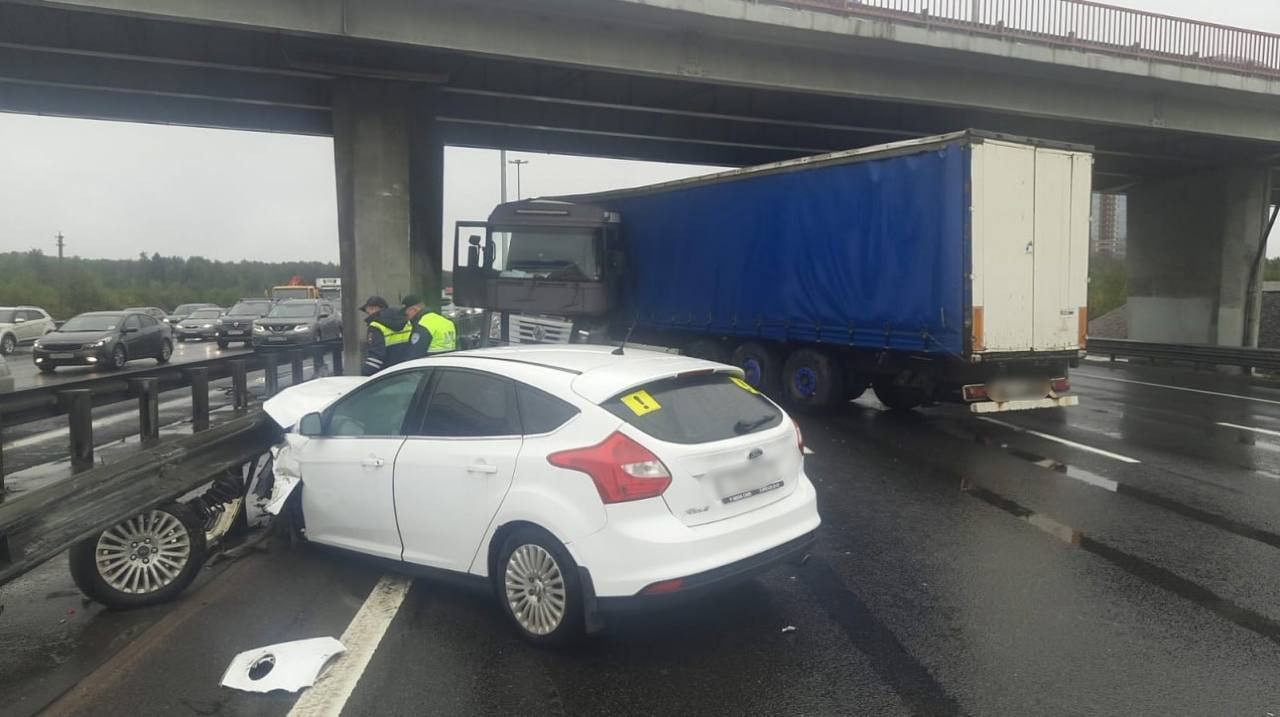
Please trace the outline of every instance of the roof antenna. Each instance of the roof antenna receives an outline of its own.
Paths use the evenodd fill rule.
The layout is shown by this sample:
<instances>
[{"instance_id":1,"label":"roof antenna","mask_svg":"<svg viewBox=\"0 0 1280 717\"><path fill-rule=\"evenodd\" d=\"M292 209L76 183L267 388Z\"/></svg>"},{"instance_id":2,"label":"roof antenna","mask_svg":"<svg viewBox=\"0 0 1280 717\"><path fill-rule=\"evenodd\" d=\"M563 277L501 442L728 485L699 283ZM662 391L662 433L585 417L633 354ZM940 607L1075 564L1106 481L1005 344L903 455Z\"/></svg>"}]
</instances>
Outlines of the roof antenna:
<instances>
[{"instance_id":1,"label":"roof antenna","mask_svg":"<svg viewBox=\"0 0 1280 717\"><path fill-rule=\"evenodd\" d=\"M612 351L611 355L621 356L624 355L624 349L626 344L630 339L636 325L636 320L633 319L622 341L617 348Z\"/></svg>"}]
</instances>

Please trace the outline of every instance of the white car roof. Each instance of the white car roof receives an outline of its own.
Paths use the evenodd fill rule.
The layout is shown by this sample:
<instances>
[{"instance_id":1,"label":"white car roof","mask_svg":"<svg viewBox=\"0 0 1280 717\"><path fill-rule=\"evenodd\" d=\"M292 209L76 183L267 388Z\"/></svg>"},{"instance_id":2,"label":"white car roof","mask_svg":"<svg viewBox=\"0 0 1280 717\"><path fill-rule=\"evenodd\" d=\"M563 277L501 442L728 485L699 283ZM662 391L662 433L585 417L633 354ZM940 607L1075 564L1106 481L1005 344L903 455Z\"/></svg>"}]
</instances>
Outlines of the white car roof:
<instances>
[{"instance_id":1,"label":"white car roof","mask_svg":"<svg viewBox=\"0 0 1280 717\"><path fill-rule=\"evenodd\" d=\"M504 374L558 394L567 388L593 404L598 404L626 389L686 372L713 370L742 376L741 368L663 352L626 347L622 355L614 355L614 346L580 345L536 345L499 347L450 353L400 364L395 368L417 365L459 365Z\"/></svg>"}]
</instances>

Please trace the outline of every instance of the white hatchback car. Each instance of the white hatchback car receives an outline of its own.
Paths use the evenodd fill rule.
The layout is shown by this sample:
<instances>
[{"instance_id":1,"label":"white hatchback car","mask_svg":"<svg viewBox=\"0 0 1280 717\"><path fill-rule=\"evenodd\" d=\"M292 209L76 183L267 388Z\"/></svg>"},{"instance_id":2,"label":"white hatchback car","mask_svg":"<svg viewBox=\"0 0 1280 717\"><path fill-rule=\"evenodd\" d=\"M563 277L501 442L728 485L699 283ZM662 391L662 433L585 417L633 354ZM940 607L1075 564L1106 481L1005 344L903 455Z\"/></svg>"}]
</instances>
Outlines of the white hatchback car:
<instances>
[{"instance_id":1,"label":"white hatchback car","mask_svg":"<svg viewBox=\"0 0 1280 717\"><path fill-rule=\"evenodd\" d=\"M555 644L601 626L604 612L667 603L743 577L783 559L807 555L820 522L814 488L805 475L799 429L781 409L742 380L740 369L692 358L631 349L619 356L606 346L502 347L446 354L402 364L368 379L344 377L317 380L282 392L264 406L271 416L297 433L289 452L301 479L300 511L308 540L410 564L468 575L492 585L506 614L527 640Z\"/></svg>"}]
</instances>

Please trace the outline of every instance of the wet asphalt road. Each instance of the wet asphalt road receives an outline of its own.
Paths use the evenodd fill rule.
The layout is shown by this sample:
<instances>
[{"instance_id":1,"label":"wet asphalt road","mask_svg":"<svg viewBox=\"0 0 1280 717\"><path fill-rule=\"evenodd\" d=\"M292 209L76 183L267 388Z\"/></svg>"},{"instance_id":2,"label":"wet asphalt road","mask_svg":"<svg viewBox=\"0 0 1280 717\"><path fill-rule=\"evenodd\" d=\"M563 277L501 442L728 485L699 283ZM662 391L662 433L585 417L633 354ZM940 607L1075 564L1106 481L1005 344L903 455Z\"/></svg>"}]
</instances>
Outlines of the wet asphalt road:
<instances>
[{"instance_id":1,"label":"wet asphalt road","mask_svg":"<svg viewBox=\"0 0 1280 717\"><path fill-rule=\"evenodd\" d=\"M801 420L824 521L814 558L803 568L786 567L683 608L615 620L608 633L565 652L538 651L515 638L487 596L430 580L416 580L356 686L342 714L850 714L1275 715L1280 707L1280 391L1218 374L1087 363L1072 375L1083 405L1066 411L1006 414L989 423L950 407L897 416L865 397L835 416ZM104 611L77 596L59 560L0 590L0 714L30 714L51 703L50 714L287 714L297 696L244 694L217 685L236 652L277 641L342 634L385 569L357 558L277 538L243 557L207 567L198 584L174 604L133 612Z\"/></svg>"}]
</instances>

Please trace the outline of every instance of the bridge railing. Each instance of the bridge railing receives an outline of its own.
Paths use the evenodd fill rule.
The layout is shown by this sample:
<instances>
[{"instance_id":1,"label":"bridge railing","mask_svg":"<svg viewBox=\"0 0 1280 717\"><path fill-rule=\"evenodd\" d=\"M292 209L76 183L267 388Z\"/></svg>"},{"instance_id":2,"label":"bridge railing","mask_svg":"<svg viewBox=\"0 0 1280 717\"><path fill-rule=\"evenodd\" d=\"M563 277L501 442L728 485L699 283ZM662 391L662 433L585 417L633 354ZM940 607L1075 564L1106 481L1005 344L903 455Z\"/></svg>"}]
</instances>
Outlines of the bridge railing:
<instances>
[{"instance_id":1,"label":"bridge railing","mask_svg":"<svg viewBox=\"0 0 1280 717\"><path fill-rule=\"evenodd\" d=\"M1105 52L1125 56L1148 58L1264 76L1280 77L1280 35L1080 0L760 0L767 3L934 26L948 26L979 34L1022 39L1044 44Z\"/></svg>"}]
</instances>

